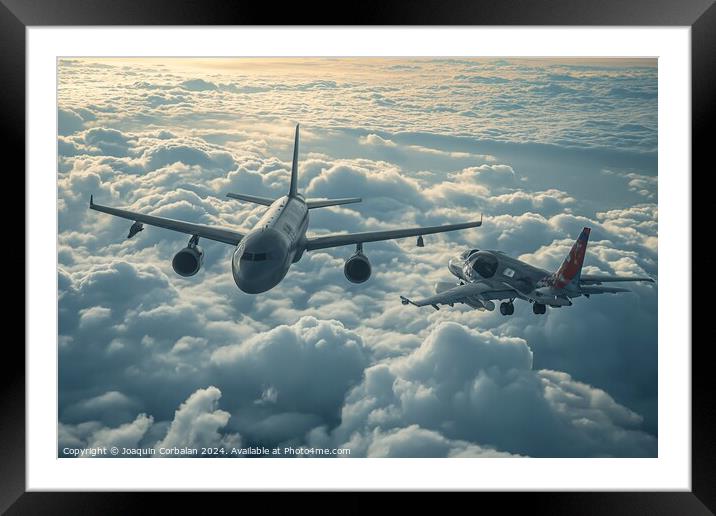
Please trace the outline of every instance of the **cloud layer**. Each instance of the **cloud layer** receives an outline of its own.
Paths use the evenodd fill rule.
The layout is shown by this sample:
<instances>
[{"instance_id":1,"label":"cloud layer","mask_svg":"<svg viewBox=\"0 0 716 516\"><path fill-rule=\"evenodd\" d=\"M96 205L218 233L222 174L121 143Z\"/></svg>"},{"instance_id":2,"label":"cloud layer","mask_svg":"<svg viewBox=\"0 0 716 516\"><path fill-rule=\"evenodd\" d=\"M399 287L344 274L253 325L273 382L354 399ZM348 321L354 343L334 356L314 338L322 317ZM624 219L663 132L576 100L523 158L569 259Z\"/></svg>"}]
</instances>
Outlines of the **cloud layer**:
<instances>
[{"instance_id":1,"label":"cloud layer","mask_svg":"<svg viewBox=\"0 0 716 516\"><path fill-rule=\"evenodd\" d=\"M60 450L67 446L349 446L353 456L655 456L657 439L657 287L634 284L633 293L576 300L575 305L537 318L524 303L509 318L459 307L438 312L400 305L398 294L428 295L436 281L450 281L446 259L466 247L498 249L548 269L557 268L584 224L593 227L585 268L591 272L657 275L656 68L652 61L598 63L525 60L209 60L199 61L61 60L58 133ZM343 278L342 265L353 249L343 248L307 253L278 288L256 297L239 292L230 278L229 246L205 241L205 267L194 278L180 278L171 270L171 257L187 242L184 236L152 227L126 241L127 222L86 210L90 193L103 203L194 222L248 229L260 218L263 208L224 198L227 191L278 197L287 191L294 122L302 122L300 190L313 197L363 196L363 204L311 211L312 234L463 221L486 215L482 228L426 238L426 248L415 248L412 239L366 245L375 275L366 284L352 285Z\"/></svg>"}]
</instances>

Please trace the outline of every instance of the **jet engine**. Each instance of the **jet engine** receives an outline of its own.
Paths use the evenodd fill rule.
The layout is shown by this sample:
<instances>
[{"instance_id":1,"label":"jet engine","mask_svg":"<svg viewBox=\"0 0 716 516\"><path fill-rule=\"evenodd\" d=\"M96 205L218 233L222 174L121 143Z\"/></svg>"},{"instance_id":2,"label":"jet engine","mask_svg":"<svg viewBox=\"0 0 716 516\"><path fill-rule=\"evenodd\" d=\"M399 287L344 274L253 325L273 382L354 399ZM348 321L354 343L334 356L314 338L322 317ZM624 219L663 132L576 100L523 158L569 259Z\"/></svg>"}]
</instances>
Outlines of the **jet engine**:
<instances>
[{"instance_id":1,"label":"jet engine","mask_svg":"<svg viewBox=\"0 0 716 516\"><path fill-rule=\"evenodd\" d=\"M361 252L357 252L346 261L344 267L344 273L346 278L353 283L362 283L368 280L371 275L371 266L367 257Z\"/></svg>"},{"instance_id":2,"label":"jet engine","mask_svg":"<svg viewBox=\"0 0 716 516\"><path fill-rule=\"evenodd\" d=\"M193 245L180 250L174 257L172 261L172 266L175 272L181 276L188 277L195 275L200 269L203 262L203 250L197 245Z\"/></svg>"}]
</instances>

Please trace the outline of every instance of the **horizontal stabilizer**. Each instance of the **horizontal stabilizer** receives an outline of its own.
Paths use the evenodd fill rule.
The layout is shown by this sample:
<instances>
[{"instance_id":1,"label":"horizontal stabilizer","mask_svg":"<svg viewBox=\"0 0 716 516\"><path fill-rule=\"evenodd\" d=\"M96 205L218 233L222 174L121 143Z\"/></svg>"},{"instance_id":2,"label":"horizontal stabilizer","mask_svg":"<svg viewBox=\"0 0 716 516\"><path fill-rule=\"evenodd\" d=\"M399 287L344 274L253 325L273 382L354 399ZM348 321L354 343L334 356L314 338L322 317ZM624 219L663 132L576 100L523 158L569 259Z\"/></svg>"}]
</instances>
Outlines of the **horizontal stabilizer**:
<instances>
[{"instance_id":1,"label":"horizontal stabilizer","mask_svg":"<svg viewBox=\"0 0 716 516\"><path fill-rule=\"evenodd\" d=\"M338 199L320 199L322 200L314 199L310 199L306 200L306 204L309 209L340 205L360 202L363 200L360 198L342 198Z\"/></svg>"},{"instance_id":2,"label":"horizontal stabilizer","mask_svg":"<svg viewBox=\"0 0 716 516\"><path fill-rule=\"evenodd\" d=\"M269 206L274 202L274 199L267 198L256 196L241 194L232 193L228 193L227 197L257 204Z\"/></svg>"},{"instance_id":3,"label":"horizontal stabilizer","mask_svg":"<svg viewBox=\"0 0 716 516\"><path fill-rule=\"evenodd\" d=\"M649 282L654 283L654 279L646 276L617 276L602 274L583 274L580 279L580 283L583 285L588 285L592 284L597 285L607 282Z\"/></svg>"},{"instance_id":4,"label":"horizontal stabilizer","mask_svg":"<svg viewBox=\"0 0 716 516\"><path fill-rule=\"evenodd\" d=\"M625 288L617 287L595 286L584 286L580 288L580 293L588 295L606 293L613 293L630 292L630 290Z\"/></svg>"}]
</instances>

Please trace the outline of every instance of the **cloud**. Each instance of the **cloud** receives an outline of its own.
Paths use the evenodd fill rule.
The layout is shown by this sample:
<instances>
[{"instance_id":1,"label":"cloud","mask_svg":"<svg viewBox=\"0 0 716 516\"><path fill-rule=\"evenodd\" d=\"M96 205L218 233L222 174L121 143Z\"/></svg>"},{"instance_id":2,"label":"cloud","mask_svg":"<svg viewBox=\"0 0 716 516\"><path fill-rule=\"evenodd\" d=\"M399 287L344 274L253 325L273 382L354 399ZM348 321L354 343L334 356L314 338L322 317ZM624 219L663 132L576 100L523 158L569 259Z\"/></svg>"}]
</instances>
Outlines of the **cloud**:
<instances>
[{"instance_id":1,"label":"cloud","mask_svg":"<svg viewBox=\"0 0 716 516\"><path fill-rule=\"evenodd\" d=\"M163 423L155 424L154 418L143 413L139 414L129 422L112 427L104 426L98 421L87 421L75 425L59 423L59 447L61 456L73 456L77 453L64 448L82 449L118 447L120 452L113 456L131 456L137 453L126 453L124 449L144 450L143 456L153 456L146 446L154 447L154 456L178 456L178 453L168 453L164 451L178 448L226 447L227 452L241 445L240 435L233 433L223 433L231 414L218 408L221 392L215 387L211 386L204 389L199 389L190 395L175 412L174 418L169 424ZM120 392L108 392L103 395L78 404L77 408L85 412L85 417L89 417L91 411L98 408L115 410L119 407L130 405L130 400ZM156 440L156 432L164 432L163 438Z\"/></svg>"},{"instance_id":2,"label":"cloud","mask_svg":"<svg viewBox=\"0 0 716 516\"><path fill-rule=\"evenodd\" d=\"M178 87L188 90L193 91L200 91L215 90L218 88L216 84L202 79L192 79L181 82Z\"/></svg>"},{"instance_id":3,"label":"cloud","mask_svg":"<svg viewBox=\"0 0 716 516\"><path fill-rule=\"evenodd\" d=\"M398 146L392 141L387 139L381 138L380 136L371 133L364 137L359 140L360 144L381 146L390 147L394 147Z\"/></svg>"},{"instance_id":4,"label":"cloud","mask_svg":"<svg viewBox=\"0 0 716 516\"><path fill-rule=\"evenodd\" d=\"M430 295L437 281L453 281L444 265L461 248L499 249L551 271L559 265L583 225L594 228L585 266L587 271L657 275L656 103L651 97L609 95L614 86L647 93L656 79L656 67L547 65L527 60L466 60L394 61L366 65L356 61L289 60L276 68L245 61L213 62L205 75L176 64L135 63L109 67L84 59L61 65L58 196L59 395L60 443L108 442L114 439L150 448L165 440L256 445L345 445L357 456L648 456L654 453L657 431L656 286L635 284L633 294L575 299L575 306L538 317L518 301L514 317L457 307L439 312L400 305L397 294ZM343 278L342 262L354 252L351 246L306 253L277 288L259 296L242 295L231 281L230 247L204 240L205 267L193 278L179 278L170 267L173 255L186 244L187 236L151 227L127 241L128 222L87 210L87 198L152 214L241 229L250 228L263 213L263 207L224 198L229 191L277 198L287 192L294 122L302 122L300 186L309 197L363 196L364 203L311 211L310 235L473 220L485 214L482 228L426 237L426 248L416 248L414 239L365 244L374 275L366 284L352 285Z\"/></svg>"},{"instance_id":5,"label":"cloud","mask_svg":"<svg viewBox=\"0 0 716 516\"><path fill-rule=\"evenodd\" d=\"M119 448L135 448L141 439L145 434L153 422L153 419L141 413L133 422L121 425L116 428L102 428L92 433L89 437L86 446L90 448L115 446Z\"/></svg>"},{"instance_id":6,"label":"cloud","mask_svg":"<svg viewBox=\"0 0 716 516\"><path fill-rule=\"evenodd\" d=\"M316 197L325 197L330 198L348 194L362 196L376 203L384 199L389 199L401 203L422 204L422 197L420 193L420 184L415 180L404 176L396 168L374 163L363 162L357 165L337 164L324 170L316 177L311 180L306 190L306 194Z\"/></svg>"},{"instance_id":7,"label":"cloud","mask_svg":"<svg viewBox=\"0 0 716 516\"><path fill-rule=\"evenodd\" d=\"M68 110L58 109L58 131L60 135L68 135L83 129L85 120L73 110Z\"/></svg>"},{"instance_id":8,"label":"cloud","mask_svg":"<svg viewBox=\"0 0 716 516\"><path fill-rule=\"evenodd\" d=\"M421 435L441 445L423 449L430 454L440 452L443 457L454 452L444 441L448 439L486 445L497 450L533 456L656 456L656 438L638 429L643 418L615 402L606 392L573 380L567 373L532 369L532 353L523 340L498 337L491 333L470 330L456 323L441 323L426 337L421 346L408 355L367 369L364 382L349 394L342 415L342 423L334 432L334 438L344 446L367 445L366 455L384 455L391 451L400 456L399 428L411 433L420 428L434 433ZM385 433L393 436L386 444Z\"/></svg>"},{"instance_id":9,"label":"cloud","mask_svg":"<svg viewBox=\"0 0 716 516\"><path fill-rule=\"evenodd\" d=\"M240 446L240 440L238 434L222 435L220 432L227 424L231 416L228 412L218 409L218 402L221 397L221 391L213 386L204 389L200 389L193 393L177 410L166 436L156 444L155 448L189 447L194 448L227 446L225 447Z\"/></svg>"},{"instance_id":10,"label":"cloud","mask_svg":"<svg viewBox=\"0 0 716 516\"><path fill-rule=\"evenodd\" d=\"M352 448L357 445L362 447L367 446L365 455L369 457L398 457L409 458L432 457L474 457L478 458L499 457L513 457L514 455L479 446L465 441L447 439L439 433L421 428L417 425L411 425L407 427L384 432L376 428L364 444L358 437L350 443Z\"/></svg>"},{"instance_id":11,"label":"cloud","mask_svg":"<svg viewBox=\"0 0 716 516\"><path fill-rule=\"evenodd\" d=\"M256 335L242 343L218 347L211 355L211 362L216 368L216 376L232 395L227 402L248 406L255 405L254 410L241 412L237 416L237 425L247 437L266 441L270 435L291 435L286 429L295 431L294 425L301 429L308 421L313 425L324 423L335 424L346 392L360 381L363 371L368 364L369 354L363 345L361 337L336 321L324 321L305 315L292 325L284 325ZM276 416L283 413L293 415L285 418Z\"/></svg>"},{"instance_id":12,"label":"cloud","mask_svg":"<svg viewBox=\"0 0 716 516\"><path fill-rule=\"evenodd\" d=\"M120 449L125 448L137 448L140 442L153 424L153 418L144 414L140 414L132 421L113 428L102 426L99 422L93 421L84 422L77 425L71 425L59 423L58 432L59 436L58 447L60 456L74 456L72 451L64 450L68 448L75 449L104 448L108 449L114 446Z\"/></svg>"}]
</instances>

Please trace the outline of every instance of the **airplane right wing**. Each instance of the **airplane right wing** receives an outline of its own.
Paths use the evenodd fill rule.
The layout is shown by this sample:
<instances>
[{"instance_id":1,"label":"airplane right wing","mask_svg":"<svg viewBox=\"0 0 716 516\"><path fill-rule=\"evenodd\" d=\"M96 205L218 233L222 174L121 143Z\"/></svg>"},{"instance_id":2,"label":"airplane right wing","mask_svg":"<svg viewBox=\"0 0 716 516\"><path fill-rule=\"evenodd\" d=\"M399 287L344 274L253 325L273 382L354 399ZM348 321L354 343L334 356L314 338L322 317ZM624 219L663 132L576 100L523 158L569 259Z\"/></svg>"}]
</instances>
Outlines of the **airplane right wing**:
<instances>
[{"instance_id":1,"label":"airplane right wing","mask_svg":"<svg viewBox=\"0 0 716 516\"><path fill-rule=\"evenodd\" d=\"M426 298L414 301L400 295L402 304L411 304L418 307L425 306L431 306L439 311L438 305L450 305L456 303L463 302L471 299L482 301L506 299L522 297L517 291L510 289L504 289L498 290L485 283L480 282L457 285L452 288Z\"/></svg>"},{"instance_id":2,"label":"airplane right wing","mask_svg":"<svg viewBox=\"0 0 716 516\"><path fill-rule=\"evenodd\" d=\"M445 232L470 228L481 226L482 220L479 221L439 226L421 227L382 231L376 231L357 233L340 234L308 238L306 244L307 251L361 243L387 240Z\"/></svg>"}]
</instances>

